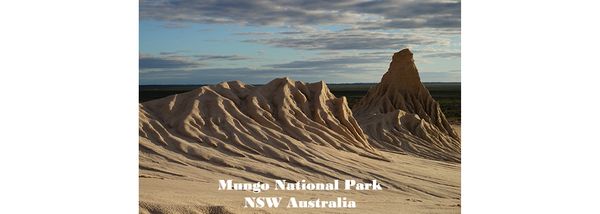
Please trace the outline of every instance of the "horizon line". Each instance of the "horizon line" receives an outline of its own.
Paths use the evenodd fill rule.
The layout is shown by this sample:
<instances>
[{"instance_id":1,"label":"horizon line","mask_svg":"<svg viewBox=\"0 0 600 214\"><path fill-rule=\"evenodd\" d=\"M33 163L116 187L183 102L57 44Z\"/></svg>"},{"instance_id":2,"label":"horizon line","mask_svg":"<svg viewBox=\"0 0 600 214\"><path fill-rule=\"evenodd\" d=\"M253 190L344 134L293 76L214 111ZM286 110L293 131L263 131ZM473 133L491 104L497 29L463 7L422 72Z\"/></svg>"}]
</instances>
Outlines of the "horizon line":
<instances>
[{"instance_id":1,"label":"horizon line","mask_svg":"<svg viewBox=\"0 0 600 214\"><path fill-rule=\"evenodd\" d=\"M185 86L204 85L215 85L224 82L221 82L217 83L204 83L184 84L176 84L178 83L172 84L138 84L138 86L174 86L172 85ZM324 82L327 84L377 84L380 82L364 82L344 83L330 83ZM449 82L435 81L433 82L420 82L423 83L461 83L460 81L458 82ZM245 84L256 85L263 85L268 83L247 83ZM229 81L223 81L226 82L231 82Z\"/></svg>"}]
</instances>

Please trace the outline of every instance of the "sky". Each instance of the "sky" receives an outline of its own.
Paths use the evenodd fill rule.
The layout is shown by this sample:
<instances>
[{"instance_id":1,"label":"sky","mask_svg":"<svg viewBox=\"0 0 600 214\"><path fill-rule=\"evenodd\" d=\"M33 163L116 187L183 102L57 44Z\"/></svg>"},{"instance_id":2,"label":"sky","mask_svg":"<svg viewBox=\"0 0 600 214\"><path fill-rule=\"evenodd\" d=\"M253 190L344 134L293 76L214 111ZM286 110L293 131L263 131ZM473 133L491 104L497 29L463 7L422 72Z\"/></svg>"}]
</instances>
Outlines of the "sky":
<instances>
[{"instance_id":1,"label":"sky","mask_svg":"<svg viewBox=\"0 0 600 214\"><path fill-rule=\"evenodd\" d=\"M362 0L333 1L311 0L140 0L140 13L139 32L140 42L139 73L141 85L156 84L212 84L226 81L239 80L251 84L262 84L280 76L308 82L324 81L328 83L361 83L378 82L387 70L393 53L408 47L414 54L416 64L423 82L460 82L460 39L461 1L433 0Z\"/></svg>"}]
</instances>

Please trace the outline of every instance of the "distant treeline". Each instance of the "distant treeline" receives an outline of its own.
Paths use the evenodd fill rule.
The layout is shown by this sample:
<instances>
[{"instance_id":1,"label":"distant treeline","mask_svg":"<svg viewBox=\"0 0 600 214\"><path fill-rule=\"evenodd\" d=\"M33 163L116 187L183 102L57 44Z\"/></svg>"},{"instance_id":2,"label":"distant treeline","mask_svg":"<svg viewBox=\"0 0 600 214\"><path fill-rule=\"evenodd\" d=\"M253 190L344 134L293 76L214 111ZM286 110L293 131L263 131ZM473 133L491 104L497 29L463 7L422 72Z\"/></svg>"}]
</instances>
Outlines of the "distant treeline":
<instances>
[{"instance_id":1,"label":"distant treeline","mask_svg":"<svg viewBox=\"0 0 600 214\"><path fill-rule=\"evenodd\" d=\"M447 118L453 122L459 122L461 114L461 83L451 82L453 83L439 82L426 82L424 84L430 92L433 97L440 105ZM205 85L139 85L139 102L143 102L189 91L203 86ZM366 94L369 89L377 83L343 83L341 84L327 84L331 92L337 97L346 96L350 107L351 107Z\"/></svg>"}]
</instances>

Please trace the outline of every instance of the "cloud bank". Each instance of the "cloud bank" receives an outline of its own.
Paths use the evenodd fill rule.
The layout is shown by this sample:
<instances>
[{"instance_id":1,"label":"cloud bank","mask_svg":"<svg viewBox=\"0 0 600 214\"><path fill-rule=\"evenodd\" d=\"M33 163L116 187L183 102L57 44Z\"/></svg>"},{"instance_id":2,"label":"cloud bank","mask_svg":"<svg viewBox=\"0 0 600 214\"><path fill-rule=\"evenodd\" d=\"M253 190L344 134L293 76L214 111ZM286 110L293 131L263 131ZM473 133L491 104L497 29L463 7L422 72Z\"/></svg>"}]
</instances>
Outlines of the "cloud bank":
<instances>
[{"instance_id":1,"label":"cloud bank","mask_svg":"<svg viewBox=\"0 0 600 214\"><path fill-rule=\"evenodd\" d=\"M358 28L379 29L414 28L460 28L460 1L418 0L420 1L402 0L359 0L337 1L307 0L141 0L140 5L140 15L142 19L146 19L173 22L220 23L237 23L251 25L319 25L348 24Z\"/></svg>"},{"instance_id":2,"label":"cloud bank","mask_svg":"<svg viewBox=\"0 0 600 214\"><path fill-rule=\"evenodd\" d=\"M275 77L288 76L307 81L323 79L335 82L375 82L386 69L393 52L407 47L412 49L420 63L440 63L457 62L446 68L442 66L429 66L432 70L421 73L425 81L460 81L460 55L460 41L461 1L435 0L357 0L335 1L307 0L140 0L140 20L164 23L164 29L183 28L196 24L253 26L254 32L230 32L239 42L276 48L290 49L300 53L296 59L281 62L264 60L257 55L247 56L234 52L230 54L180 53L176 51L168 51L157 54L140 53L140 79L142 84L155 84L161 81L176 83L213 83L235 79L239 79L249 82L267 81ZM223 46L229 45L218 37L211 39ZM265 50L256 50L258 54ZM264 64L250 63L256 61Z\"/></svg>"}]
</instances>

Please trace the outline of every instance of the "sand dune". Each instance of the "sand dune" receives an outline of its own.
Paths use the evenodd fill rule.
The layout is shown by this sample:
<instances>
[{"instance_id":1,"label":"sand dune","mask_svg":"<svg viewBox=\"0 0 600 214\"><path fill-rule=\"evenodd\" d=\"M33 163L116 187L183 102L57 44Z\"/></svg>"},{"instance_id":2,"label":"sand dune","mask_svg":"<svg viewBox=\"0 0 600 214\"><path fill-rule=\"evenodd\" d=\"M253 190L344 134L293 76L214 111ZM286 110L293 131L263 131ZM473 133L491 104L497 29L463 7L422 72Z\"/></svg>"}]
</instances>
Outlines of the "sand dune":
<instances>
[{"instance_id":1,"label":"sand dune","mask_svg":"<svg viewBox=\"0 0 600 214\"><path fill-rule=\"evenodd\" d=\"M419 75L415 73L387 73L380 84L355 107L355 114L349 108L345 98L336 98L323 82L307 84L287 78L276 79L263 86L255 87L238 81L226 82L140 104L140 213L244 213L248 212L289 213L322 213L321 209L298 210L280 209L250 210L242 208L243 198L254 193L217 191L217 179L270 182L275 179L294 181L303 179L315 182L328 182L334 179L355 179L361 181L376 179L384 185L385 190L380 192L343 191L339 192L277 192L283 196L292 194L297 197L326 197L336 195L344 195L357 201L358 209L328 210L332 212L377 213L393 210L415 213L460 213L460 173L458 136L447 123L437 104L420 84L393 82L401 74ZM398 61L404 52L394 54L391 71L406 65ZM408 153L416 156L403 155L398 153Z\"/></svg>"},{"instance_id":2,"label":"sand dune","mask_svg":"<svg viewBox=\"0 0 600 214\"><path fill-rule=\"evenodd\" d=\"M380 83L369 90L368 94L359 101L352 109L356 118L369 138L370 143L380 149L394 151L399 151L426 158L456 162L460 162L460 137L453 129L446 119L439 105L431 96L421 81L410 50L405 49L394 54L389 69L384 75Z\"/></svg>"}]
</instances>

